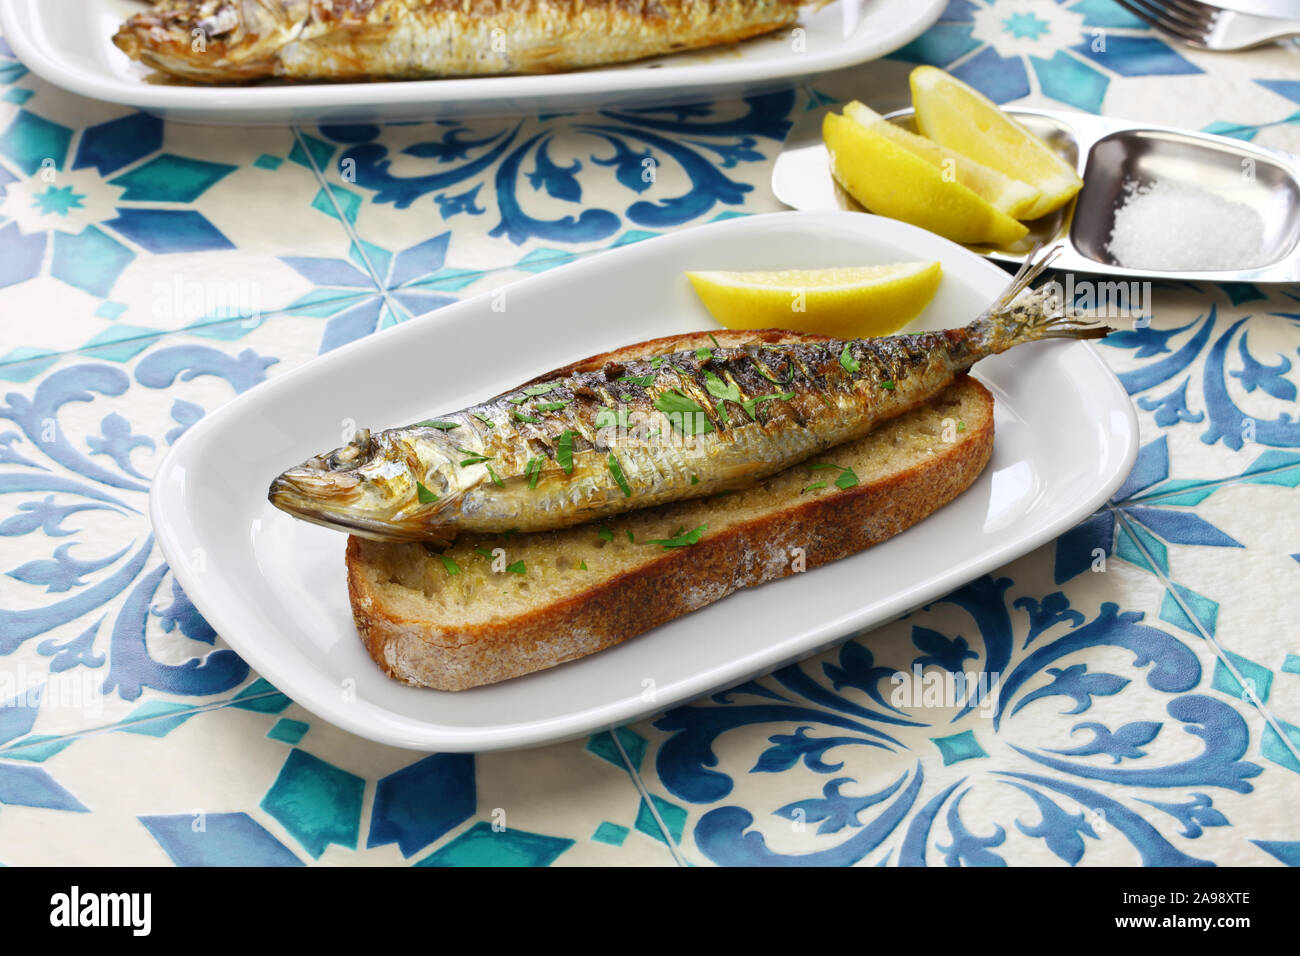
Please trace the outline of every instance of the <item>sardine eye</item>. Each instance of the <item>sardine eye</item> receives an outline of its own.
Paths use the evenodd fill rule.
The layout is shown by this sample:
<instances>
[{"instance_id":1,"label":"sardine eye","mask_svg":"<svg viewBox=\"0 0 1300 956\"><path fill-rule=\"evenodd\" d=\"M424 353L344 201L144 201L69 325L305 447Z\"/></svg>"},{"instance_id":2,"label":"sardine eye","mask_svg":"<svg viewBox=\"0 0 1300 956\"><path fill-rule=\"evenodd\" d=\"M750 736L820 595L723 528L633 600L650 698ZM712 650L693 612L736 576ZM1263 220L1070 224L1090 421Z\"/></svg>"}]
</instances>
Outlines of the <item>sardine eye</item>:
<instances>
[{"instance_id":1,"label":"sardine eye","mask_svg":"<svg viewBox=\"0 0 1300 956\"><path fill-rule=\"evenodd\" d=\"M354 467L365 462L369 458L371 450L371 432L367 429L359 429L350 443L334 451L325 462L329 470L338 470Z\"/></svg>"}]
</instances>

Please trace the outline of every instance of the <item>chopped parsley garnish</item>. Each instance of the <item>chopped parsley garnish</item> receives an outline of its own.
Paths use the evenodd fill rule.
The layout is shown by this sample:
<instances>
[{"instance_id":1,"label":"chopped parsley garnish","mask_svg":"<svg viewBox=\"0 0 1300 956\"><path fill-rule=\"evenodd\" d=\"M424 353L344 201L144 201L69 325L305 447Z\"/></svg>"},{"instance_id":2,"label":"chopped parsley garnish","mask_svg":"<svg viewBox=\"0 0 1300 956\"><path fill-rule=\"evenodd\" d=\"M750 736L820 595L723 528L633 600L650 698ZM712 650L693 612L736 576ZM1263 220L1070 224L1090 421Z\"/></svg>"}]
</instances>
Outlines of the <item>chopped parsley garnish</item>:
<instances>
[{"instance_id":1,"label":"chopped parsley garnish","mask_svg":"<svg viewBox=\"0 0 1300 956\"><path fill-rule=\"evenodd\" d=\"M698 476L694 474L691 475L690 484L693 485L698 484L699 482Z\"/></svg>"},{"instance_id":2,"label":"chopped parsley garnish","mask_svg":"<svg viewBox=\"0 0 1300 956\"><path fill-rule=\"evenodd\" d=\"M494 558L493 552L481 546L474 548L474 551L481 556L490 561Z\"/></svg>"},{"instance_id":3,"label":"chopped parsley garnish","mask_svg":"<svg viewBox=\"0 0 1300 956\"><path fill-rule=\"evenodd\" d=\"M478 452L475 452L469 449L458 447L457 450L468 456L467 458L460 461L460 466L465 467L483 463L489 461L493 456L485 456Z\"/></svg>"},{"instance_id":4,"label":"chopped parsley garnish","mask_svg":"<svg viewBox=\"0 0 1300 956\"><path fill-rule=\"evenodd\" d=\"M437 420L427 420L416 423L415 427L428 427L443 430L450 430L460 427L459 423Z\"/></svg>"},{"instance_id":5,"label":"chopped parsley garnish","mask_svg":"<svg viewBox=\"0 0 1300 956\"><path fill-rule=\"evenodd\" d=\"M751 356L751 361L755 368L764 378L773 383L781 385L788 384L794 378L794 367L792 358L787 357L787 367L788 375L784 380L774 377L768 372Z\"/></svg>"},{"instance_id":6,"label":"chopped parsley garnish","mask_svg":"<svg viewBox=\"0 0 1300 956\"><path fill-rule=\"evenodd\" d=\"M895 383L891 380L886 380L880 383L881 387L887 390L891 390L891 391L895 389Z\"/></svg>"},{"instance_id":7,"label":"chopped parsley garnish","mask_svg":"<svg viewBox=\"0 0 1300 956\"><path fill-rule=\"evenodd\" d=\"M437 495L432 492L421 482L417 480L417 499L420 504L425 504L435 502L439 500Z\"/></svg>"},{"instance_id":8,"label":"chopped parsley garnish","mask_svg":"<svg viewBox=\"0 0 1300 956\"><path fill-rule=\"evenodd\" d=\"M956 431L961 432L965 430L966 426L965 422L962 420L958 420Z\"/></svg>"},{"instance_id":9,"label":"chopped parsley garnish","mask_svg":"<svg viewBox=\"0 0 1300 956\"><path fill-rule=\"evenodd\" d=\"M549 383L530 386L523 389L524 394L531 397L548 393L559 388L560 383Z\"/></svg>"},{"instance_id":10,"label":"chopped parsley garnish","mask_svg":"<svg viewBox=\"0 0 1300 956\"><path fill-rule=\"evenodd\" d=\"M514 396L507 399L511 404L521 405L528 401L528 396L524 396Z\"/></svg>"},{"instance_id":11,"label":"chopped parsley garnish","mask_svg":"<svg viewBox=\"0 0 1300 956\"><path fill-rule=\"evenodd\" d=\"M631 496L632 492L628 482L615 455L611 452L607 460L607 466L614 479L627 498Z\"/></svg>"},{"instance_id":12,"label":"chopped parsley garnish","mask_svg":"<svg viewBox=\"0 0 1300 956\"><path fill-rule=\"evenodd\" d=\"M605 541L612 541L614 537L612 530L607 527L603 526L598 529L598 536Z\"/></svg>"},{"instance_id":13,"label":"chopped parsley garnish","mask_svg":"<svg viewBox=\"0 0 1300 956\"><path fill-rule=\"evenodd\" d=\"M556 461L567 474L573 474L573 440L576 433L572 430L566 430L559 436L556 446Z\"/></svg>"},{"instance_id":14,"label":"chopped parsley garnish","mask_svg":"<svg viewBox=\"0 0 1300 956\"><path fill-rule=\"evenodd\" d=\"M502 533L507 543L508 542L519 533L518 528L510 528Z\"/></svg>"},{"instance_id":15,"label":"chopped parsley garnish","mask_svg":"<svg viewBox=\"0 0 1300 956\"><path fill-rule=\"evenodd\" d=\"M621 393L619 396L620 400L627 402L632 402L636 400L636 396L629 393Z\"/></svg>"},{"instance_id":16,"label":"chopped parsley garnish","mask_svg":"<svg viewBox=\"0 0 1300 956\"><path fill-rule=\"evenodd\" d=\"M572 402L568 400L562 400L536 404L534 407L535 410L541 412L552 412L563 408Z\"/></svg>"},{"instance_id":17,"label":"chopped parsley garnish","mask_svg":"<svg viewBox=\"0 0 1300 956\"><path fill-rule=\"evenodd\" d=\"M756 410L758 405L763 402L771 400L779 400L788 401L794 397L794 392L786 392L782 393L776 393L760 396L740 402L752 419L757 419Z\"/></svg>"},{"instance_id":18,"label":"chopped parsley garnish","mask_svg":"<svg viewBox=\"0 0 1300 956\"><path fill-rule=\"evenodd\" d=\"M474 413L473 417L477 418L489 428L495 428L495 424L488 418L484 415L479 413Z\"/></svg>"},{"instance_id":19,"label":"chopped parsley garnish","mask_svg":"<svg viewBox=\"0 0 1300 956\"><path fill-rule=\"evenodd\" d=\"M629 411L621 409L600 408L595 421L595 428L600 429L609 427L630 428L628 419Z\"/></svg>"},{"instance_id":20,"label":"chopped parsley garnish","mask_svg":"<svg viewBox=\"0 0 1300 956\"><path fill-rule=\"evenodd\" d=\"M713 424L708 419L702 408L692 399L676 390L670 390L658 396L654 403L654 407L667 415L674 429L685 435L694 435L715 431Z\"/></svg>"},{"instance_id":21,"label":"chopped parsley garnish","mask_svg":"<svg viewBox=\"0 0 1300 956\"><path fill-rule=\"evenodd\" d=\"M504 481L501 478L493 468L491 464L485 464L485 467L493 483L500 487L505 487Z\"/></svg>"},{"instance_id":22,"label":"chopped parsley garnish","mask_svg":"<svg viewBox=\"0 0 1300 956\"><path fill-rule=\"evenodd\" d=\"M683 528L679 528L677 534L673 537L665 539L656 539L650 540L646 543L662 545L665 549L690 546L695 544L700 540L707 529L707 525L701 525L687 533Z\"/></svg>"},{"instance_id":23,"label":"chopped parsley garnish","mask_svg":"<svg viewBox=\"0 0 1300 956\"><path fill-rule=\"evenodd\" d=\"M625 375L618 379L619 382L628 382L639 386L643 388L649 387L655 380L657 376L653 374L649 374L644 376Z\"/></svg>"},{"instance_id":24,"label":"chopped parsley garnish","mask_svg":"<svg viewBox=\"0 0 1300 956\"><path fill-rule=\"evenodd\" d=\"M526 569L524 560L521 559L509 565L505 569L507 573L511 573L523 575L526 574Z\"/></svg>"},{"instance_id":25,"label":"chopped parsley garnish","mask_svg":"<svg viewBox=\"0 0 1300 956\"><path fill-rule=\"evenodd\" d=\"M706 361L712 358L713 356L712 350L706 347L702 347L695 350L695 357L699 360Z\"/></svg>"},{"instance_id":26,"label":"chopped parsley garnish","mask_svg":"<svg viewBox=\"0 0 1300 956\"><path fill-rule=\"evenodd\" d=\"M523 414L517 409L512 411L512 417L522 422L537 424L540 420L534 416Z\"/></svg>"},{"instance_id":27,"label":"chopped parsley garnish","mask_svg":"<svg viewBox=\"0 0 1300 956\"><path fill-rule=\"evenodd\" d=\"M827 486L827 482L824 481L820 482L816 482L809 485L804 488L801 493L805 493L811 491L826 488Z\"/></svg>"},{"instance_id":28,"label":"chopped parsley garnish","mask_svg":"<svg viewBox=\"0 0 1300 956\"><path fill-rule=\"evenodd\" d=\"M846 342L839 358L840 363L845 370L851 374L857 373L860 369L861 365L860 361L852 357L850 350L851 344Z\"/></svg>"},{"instance_id":29,"label":"chopped parsley garnish","mask_svg":"<svg viewBox=\"0 0 1300 956\"><path fill-rule=\"evenodd\" d=\"M666 356L655 356L650 359L650 367L653 369L658 369L666 362L667 358Z\"/></svg>"},{"instance_id":30,"label":"chopped parsley garnish","mask_svg":"<svg viewBox=\"0 0 1300 956\"><path fill-rule=\"evenodd\" d=\"M580 560L579 565L580 569L584 571L588 570L585 560Z\"/></svg>"},{"instance_id":31,"label":"chopped parsley garnish","mask_svg":"<svg viewBox=\"0 0 1300 956\"><path fill-rule=\"evenodd\" d=\"M722 349L718 341L713 333L709 333L709 337L713 344L715 348Z\"/></svg>"},{"instance_id":32,"label":"chopped parsley garnish","mask_svg":"<svg viewBox=\"0 0 1300 956\"><path fill-rule=\"evenodd\" d=\"M729 419L725 408L724 401L729 400L741 404L741 393L738 385L734 384L728 386L721 378L711 371L706 371L705 381L706 389L709 393L720 400L717 406L719 417L723 424L729 424Z\"/></svg>"},{"instance_id":33,"label":"chopped parsley garnish","mask_svg":"<svg viewBox=\"0 0 1300 956\"><path fill-rule=\"evenodd\" d=\"M830 463L815 463L807 466L813 470L830 468L839 470L841 472L835 480L835 485L841 489L846 489L854 486L859 483L858 475L850 468Z\"/></svg>"},{"instance_id":34,"label":"chopped parsley garnish","mask_svg":"<svg viewBox=\"0 0 1300 956\"><path fill-rule=\"evenodd\" d=\"M454 576L461 573L461 569L451 557L443 553L440 558L449 576Z\"/></svg>"},{"instance_id":35,"label":"chopped parsley garnish","mask_svg":"<svg viewBox=\"0 0 1300 956\"><path fill-rule=\"evenodd\" d=\"M537 484L543 464L543 459L539 457L531 457L526 464L525 476L528 480L528 485L530 489L535 488Z\"/></svg>"},{"instance_id":36,"label":"chopped parsley garnish","mask_svg":"<svg viewBox=\"0 0 1300 956\"><path fill-rule=\"evenodd\" d=\"M630 543L635 543L634 534L629 528L625 532Z\"/></svg>"}]
</instances>

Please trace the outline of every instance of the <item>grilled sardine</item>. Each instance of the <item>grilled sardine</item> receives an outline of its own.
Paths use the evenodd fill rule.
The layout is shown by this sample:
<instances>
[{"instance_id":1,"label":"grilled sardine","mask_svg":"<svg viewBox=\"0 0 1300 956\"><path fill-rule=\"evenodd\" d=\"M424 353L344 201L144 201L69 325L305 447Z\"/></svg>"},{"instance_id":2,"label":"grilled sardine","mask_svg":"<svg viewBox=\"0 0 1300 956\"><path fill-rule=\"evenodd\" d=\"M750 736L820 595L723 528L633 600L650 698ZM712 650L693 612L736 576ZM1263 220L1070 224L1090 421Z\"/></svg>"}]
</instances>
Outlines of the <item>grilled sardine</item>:
<instances>
[{"instance_id":1,"label":"grilled sardine","mask_svg":"<svg viewBox=\"0 0 1300 956\"><path fill-rule=\"evenodd\" d=\"M169 75L199 82L235 82L275 77L308 80L406 79L553 72L627 61L743 40L795 23L799 0L159 0L151 9L129 18L113 39L127 55Z\"/></svg>"},{"instance_id":2,"label":"grilled sardine","mask_svg":"<svg viewBox=\"0 0 1300 956\"><path fill-rule=\"evenodd\" d=\"M362 430L349 444L282 473L269 488L271 503L297 517L376 540L448 543L460 532L542 531L566 527L636 509L740 488L865 434L881 423L928 401L979 360L1025 342L1050 338L1099 338L1111 330L1061 314L1060 291L1052 285L1021 296L1046 261L1026 266L991 308L965 328L858 340L821 339L785 344L700 349L565 374L514 389L478 405L405 427L374 433Z\"/></svg>"}]
</instances>

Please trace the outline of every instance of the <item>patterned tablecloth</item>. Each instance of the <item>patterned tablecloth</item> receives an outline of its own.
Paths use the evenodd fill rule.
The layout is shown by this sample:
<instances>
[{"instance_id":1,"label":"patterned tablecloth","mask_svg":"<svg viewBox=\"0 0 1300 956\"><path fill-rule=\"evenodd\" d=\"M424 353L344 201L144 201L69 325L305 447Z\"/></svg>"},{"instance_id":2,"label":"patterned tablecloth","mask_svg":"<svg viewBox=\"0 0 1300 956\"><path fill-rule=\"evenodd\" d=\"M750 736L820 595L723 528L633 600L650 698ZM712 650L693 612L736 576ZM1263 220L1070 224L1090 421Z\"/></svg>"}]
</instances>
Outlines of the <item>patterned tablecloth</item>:
<instances>
[{"instance_id":1,"label":"patterned tablecloth","mask_svg":"<svg viewBox=\"0 0 1300 956\"><path fill-rule=\"evenodd\" d=\"M318 720L249 669L196 612L155 547L145 506L151 473L177 436L229 398L329 350L502 284L680 227L780 208L767 185L773 159L793 122L818 105L856 97L883 111L906 103L906 73L916 61L944 66L994 98L1191 127L1300 152L1300 49L1283 46L1224 56L1172 48L1108 0L953 0L937 25L895 56L760 97L668 109L403 125L246 129L187 127L70 95L31 76L0 41L0 703L0 862L11 864L663 864L1300 864L1300 405L1300 287L1157 283L1151 327L1113 334L1100 348L1138 406L1142 447L1134 473L1106 506L1055 542L893 624L758 681L589 739L520 752L428 755L376 745ZM893 696L890 675L917 667L927 676L969 670L1002 675L988 704L965 711Z\"/></svg>"}]
</instances>

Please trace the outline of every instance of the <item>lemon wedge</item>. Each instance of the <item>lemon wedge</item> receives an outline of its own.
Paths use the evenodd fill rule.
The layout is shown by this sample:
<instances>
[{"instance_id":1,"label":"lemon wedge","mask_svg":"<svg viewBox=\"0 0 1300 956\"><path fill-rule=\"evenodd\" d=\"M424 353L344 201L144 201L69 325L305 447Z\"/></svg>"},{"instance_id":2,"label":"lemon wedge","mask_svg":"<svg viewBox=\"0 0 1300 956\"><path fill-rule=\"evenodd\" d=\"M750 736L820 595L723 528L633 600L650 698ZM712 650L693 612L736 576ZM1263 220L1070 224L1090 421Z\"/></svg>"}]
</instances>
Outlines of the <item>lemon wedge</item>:
<instances>
[{"instance_id":1,"label":"lemon wedge","mask_svg":"<svg viewBox=\"0 0 1300 956\"><path fill-rule=\"evenodd\" d=\"M821 269L742 272L722 271L699 271L686 273L702 301L719 323L730 329L778 328L846 338L886 335L907 324L924 310L937 290L943 273L939 262L906 262L886 265Z\"/></svg>"},{"instance_id":2,"label":"lemon wedge","mask_svg":"<svg viewBox=\"0 0 1300 956\"><path fill-rule=\"evenodd\" d=\"M1027 234L1028 229L967 186L949 177L944 170L897 142L889 132L883 130L884 122L865 125L849 117L830 113L823 120L823 137L830 155L832 173L845 190L870 211L916 225L959 243L1011 244Z\"/></svg>"},{"instance_id":3,"label":"lemon wedge","mask_svg":"<svg viewBox=\"0 0 1300 956\"><path fill-rule=\"evenodd\" d=\"M845 116L878 132L939 168L945 178L965 185L999 210L1014 218L1022 218L1025 211L1033 208L1040 202L1040 191L1026 183L1013 178L892 123L860 102L855 101L846 105L843 112Z\"/></svg>"},{"instance_id":4,"label":"lemon wedge","mask_svg":"<svg viewBox=\"0 0 1300 956\"><path fill-rule=\"evenodd\" d=\"M911 72L910 83L918 130L928 138L977 162L1028 183L1039 191L1039 200L1016 215L1025 219L1038 218L1064 205L1081 189L1083 184L1075 169L1042 140L1007 115L999 107L976 90L937 68L922 65Z\"/></svg>"}]
</instances>

